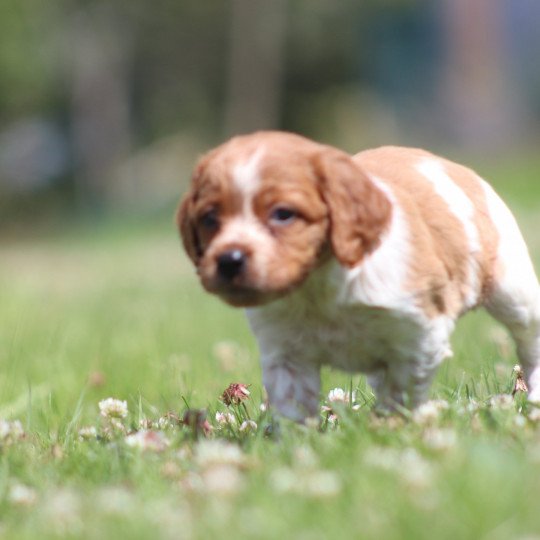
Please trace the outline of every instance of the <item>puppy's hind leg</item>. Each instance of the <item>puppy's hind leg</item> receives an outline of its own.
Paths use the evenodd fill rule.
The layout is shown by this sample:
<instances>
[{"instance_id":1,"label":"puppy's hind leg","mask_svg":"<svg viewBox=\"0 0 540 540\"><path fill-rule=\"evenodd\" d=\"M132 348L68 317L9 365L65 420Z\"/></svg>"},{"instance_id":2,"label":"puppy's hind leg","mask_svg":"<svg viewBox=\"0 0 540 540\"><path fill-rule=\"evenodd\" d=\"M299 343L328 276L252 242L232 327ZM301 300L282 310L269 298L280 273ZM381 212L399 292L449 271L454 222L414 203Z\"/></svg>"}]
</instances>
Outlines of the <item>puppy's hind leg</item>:
<instances>
[{"instance_id":1,"label":"puppy's hind leg","mask_svg":"<svg viewBox=\"0 0 540 540\"><path fill-rule=\"evenodd\" d=\"M508 290L500 289L492 294L485 306L491 315L505 325L509 330L516 345L516 351L525 375L529 390L529 401L540 402L540 291L537 285L529 291L522 291L520 295L514 290L512 295Z\"/></svg>"},{"instance_id":2,"label":"puppy's hind leg","mask_svg":"<svg viewBox=\"0 0 540 540\"><path fill-rule=\"evenodd\" d=\"M540 403L540 287L527 248L513 219L507 222L508 227L505 232L501 231L501 243L497 263L497 276L484 303L484 305L493 317L505 325L509 330L516 345L517 354L525 375L529 390L529 400Z\"/></svg>"},{"instance_id":3,"label":"puppy's hind leg","mask_svg":"<svg viewBox=\"0 0 540 540\"><path fill-rule=\"evenodd\" d=\"M404 408L414 409L423 404L428 398L430 387L436 372L436 366L419 368L418 363L415 359L409 362L397 362L398 366L386 367L368 375L367 378L375 393L377 400L375 409L384 412L398 411Z\"/></svg>"},{"instance_id":4,"label":"puppy's hind leg","mask_svg":"<svg viewBox=\"0 0 540 540\"><path fill-rule=\"evenodd\" d=\"M524 240L512 213L488 184L482 181L490 217L496 233L496 253L493 261L492 276L487 295L483 303L492 316L508 328L516 344L517 354L524 371L529 390L529 399L536 402L540 401L540 287Z\"/></svg>"}]
</instances>

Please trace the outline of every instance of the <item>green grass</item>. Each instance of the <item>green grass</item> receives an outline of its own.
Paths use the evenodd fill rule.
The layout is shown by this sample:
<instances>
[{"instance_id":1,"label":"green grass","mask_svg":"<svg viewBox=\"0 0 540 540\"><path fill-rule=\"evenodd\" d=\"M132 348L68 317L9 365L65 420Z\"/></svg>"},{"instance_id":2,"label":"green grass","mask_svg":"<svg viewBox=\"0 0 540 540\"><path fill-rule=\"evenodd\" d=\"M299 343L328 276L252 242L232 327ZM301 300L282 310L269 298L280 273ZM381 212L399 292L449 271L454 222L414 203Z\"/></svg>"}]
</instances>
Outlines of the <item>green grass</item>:
<instances>
[{"instance_id":1,"label":"green grass","mask_svg":"<svg viewBox=\"0 0 540 540\"><path fill-rule=\"evenodd\" d=\"M362 377L324 370L324 395L336 386L357 391L358 411L346 405L334 407L338 420L332 424L323 412L322 428L297 426L282 420L277 428L268 414L261 412L262 392L256 347L241 313L202 293L171 226L112 226L74 231L47 239L4 242L0 248L0 418L21 421L25 435L0 442L0 538L242 538L325 539L334 537L380 539L528 539L540 537L540 426L522 396L508 406L490 402L491 396L508 393L513 387L512 367L516 360L504 334L485 314L473 313L460 322L454 341L455 356L440 369L431 398L445 400L449 406L430 419L376 416L371 412L372 394ZM110 396L127 401L129 413L121 422L126 432L137 431L141 420L156 422L169 411L182 418L187 408L205 409L213 431L208 437L199 429L171 421L160 429L170 445L161 452L129 446L121 430L109 430L108 421L99 415L98 402ZM259 427L253 431L240 431L238 425L219 427L214 412L228 409L218 398L229 382L249 383L251 394L245 405L230 408L239 420L254 419ZM540 254L535 232L538 218L525 208L519 216L534 253ZM79 428L95 425L99 438L80 441ZM228 457L229 449L215 444L232 445L239 453Z\"/></svg>"}]
</instances>

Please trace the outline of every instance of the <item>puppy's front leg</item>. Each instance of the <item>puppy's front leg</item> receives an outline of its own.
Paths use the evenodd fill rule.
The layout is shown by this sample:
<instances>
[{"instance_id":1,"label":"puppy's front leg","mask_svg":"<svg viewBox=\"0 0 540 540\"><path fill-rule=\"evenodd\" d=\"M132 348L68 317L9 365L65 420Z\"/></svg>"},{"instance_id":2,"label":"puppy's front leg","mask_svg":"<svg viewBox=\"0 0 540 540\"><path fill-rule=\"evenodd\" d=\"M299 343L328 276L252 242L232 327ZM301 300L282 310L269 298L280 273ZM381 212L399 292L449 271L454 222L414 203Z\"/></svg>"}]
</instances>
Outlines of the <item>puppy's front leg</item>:
<instances>
[{"instance_id":1,"label":"puppy's front leg","mask_svg":"<svg viewBox=\"0 0 540 540\"><path fill-rule=\"evenodd\" d=\"M319 408L320 376L320 370L318 366L306 364L301 365L283 358L263 358L261 360L263 375L263 383L266 389L271 407L275 407L280 414L299 423L309 417L318 416Z\"/></svg>"}]
</instances>

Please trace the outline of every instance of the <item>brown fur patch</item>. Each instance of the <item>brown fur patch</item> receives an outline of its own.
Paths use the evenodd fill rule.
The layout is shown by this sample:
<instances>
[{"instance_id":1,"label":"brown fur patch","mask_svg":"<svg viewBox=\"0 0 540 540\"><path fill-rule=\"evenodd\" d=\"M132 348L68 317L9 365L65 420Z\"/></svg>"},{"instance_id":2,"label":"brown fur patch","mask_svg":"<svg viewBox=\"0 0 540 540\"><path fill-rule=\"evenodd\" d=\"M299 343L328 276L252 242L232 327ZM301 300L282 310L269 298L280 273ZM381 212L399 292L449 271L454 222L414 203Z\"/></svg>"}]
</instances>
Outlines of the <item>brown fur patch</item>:
<instances>
[{"instance_id":1,"label":"brown fur patch","mask_svg":"<svg viewBox=\"0 0 540 540\"><path fill-rule=\"evenodd\" d=\"M316 157L316 165L321 182L321 191L329 209L331 224L331 241L334 254L341 264L351 267L361 262L365 255L370 253L379 245L382 234L390 221L391 205L387 198L354 162L349 155L329 149Z\"/></svg>"},{"instance_id":2,"label":"brown fur patch","mask_svg":"<svg viewBox=\"0 0 540 540\"><path fill-rule=\"evenodd\" d=\"M389 185L404 210L410 231L413 252L410 271L410 287L416 292L418 301L425 311L433 316L442 313L456 315L462 311L465 299L469 292L469 271L473 256L478 270L478 277L481 287L479 302L491 282L493 259L496 252L497 236L488 214L484 194L478 179L470 170L419 149L385 147L359 153L355 159L368 174L373 175ZM481 249L478 253L470 254L469 241L463 224L457 216L453 214L444 198L437 194L434 187L416 168L425 158L436 160L441 164L448 175L471 201L475 208L474 221L478 231Z\"/></svg>"},{"instance_id":3,"label":"brown fur patch","mask_svg":"<svg viewBox=\"0 0 540 540\"><path fill-rule=\"evenodd\" d=\"M476 227L478 231L481 250L477 257L482 287L480 303L487 298L493 285L496 273L497 255L499 240L499 234L492 220L488 209L485 192L481 185L481 181L474 171L466 167L442 158L446 170L459 187L468 195L475 208L474 218Z\"/></svg>"}]
</instances>

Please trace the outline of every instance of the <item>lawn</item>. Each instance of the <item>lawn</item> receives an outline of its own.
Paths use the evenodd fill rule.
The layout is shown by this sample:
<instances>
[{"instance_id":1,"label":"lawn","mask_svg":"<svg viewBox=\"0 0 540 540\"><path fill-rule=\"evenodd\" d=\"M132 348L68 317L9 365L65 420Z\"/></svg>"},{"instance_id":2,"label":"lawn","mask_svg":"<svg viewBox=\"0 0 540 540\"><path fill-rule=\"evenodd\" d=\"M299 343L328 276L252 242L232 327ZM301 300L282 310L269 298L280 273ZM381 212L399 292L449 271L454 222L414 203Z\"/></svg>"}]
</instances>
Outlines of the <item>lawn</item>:
<instances>
[{"instance_id":1,"label":"lawn","mask_svg":"<svg viewBox=\"0 0 540 540\"><path fill-rule=\"evenodd\" d=\"M2 241L0 250L0 420L0 538L141 538L163 539L252 538L316 540L329 538L534 540L540 538L540 414L518 393L512 400L514 353L504 331L482 313L471 313L459 324L454 341L455 355L441 368L428 406L415 415L380 417L371 412L373 397L363 378L325 370L320 425L297 426L282 420L278 426L264 409L256 347L242 314L202 292L183 253L171 220L148 223L121 220L94 227L75 226L65 233ZM527 174L508 167L495 172L495 183L516 207L532 252L540 258L539 219L526 195ZM248 385L249 396L241 403L228 406L218 398L233 381Z\"/></svg>"}]
</instances>

